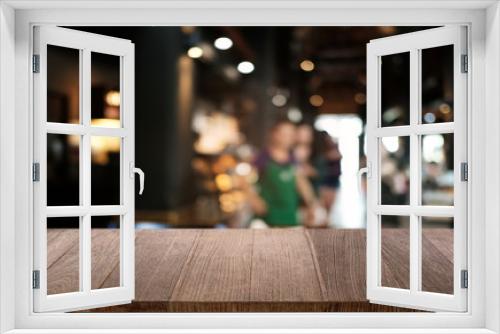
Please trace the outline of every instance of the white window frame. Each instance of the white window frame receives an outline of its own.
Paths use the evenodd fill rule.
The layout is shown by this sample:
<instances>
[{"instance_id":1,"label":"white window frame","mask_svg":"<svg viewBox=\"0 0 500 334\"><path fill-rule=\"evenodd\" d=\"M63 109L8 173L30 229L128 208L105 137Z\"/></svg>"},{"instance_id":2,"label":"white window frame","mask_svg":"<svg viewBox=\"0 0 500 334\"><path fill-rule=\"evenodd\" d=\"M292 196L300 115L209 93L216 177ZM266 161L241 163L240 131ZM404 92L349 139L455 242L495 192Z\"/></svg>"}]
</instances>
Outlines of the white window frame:
<instances>
[{"instance_id":1,"label":"white window frame","mask_svg":"<svg viewBox=\"0 0 500 334\"><path fill-rule=\"evenodd\" d=\"M57 27L37 26L34 29L34 54L39 55L39 72L33 75L34 104L33 109L34 139L33 143L34 160L39 166L39 181L33 184L34 197L33 228L33 255L34 270L39 270L39 288L34 289L34 312L59 311L71 311L96 307L129 303L134 298L135 282L135 249L134 164L134 45L127 40ZM47 48L48 44L78 50L79 56L79 124L47 122ZM48 295L47 282L47 219L54 217L79 217L79 291ZM68 206L47 206L47 134L75 135L79 137L79 204ZM114 128L91 126L91 55L94 51L119 58L120 98L120 128ZM120 244L119 257L120 269L119 286L102 289L91 289L92 221L93 216L119 216L119 235ZM102 136L120 139L119 202L112 205L92 205L91 194L91 136Z\"/></svg>"},{"instance_id":2,"label":"white window frame","mask_svg":"<svg viewBox=\"0 0 500 334\"><path fill-rule=\"evenodd\" d=\"M463 71L462 56L467 54L467 29L463 26L451 26L434 28L422 31L372 40L367 47L367 131L366 138L368 145L367 163L369 167L368 178L367 211L367 295L370 302L435 311L445 310L462 312L467 310L467 290L461 287L461 270L467 270L467 182L461 179L460 167L461 163L467 163L467 129L466 125L467 107L467 89L468 73ZM454 98L453 109L454 113L452 122L426 124L422 123L422 88L422 51L428 49L447 45L453 45L453 78ZM422 217L453 217L453 274L453 294L426 292L422 290ZM453 206L435 206L423 205L421 201L422 187L422 167L421 136L428 134L452 134L454 145ZM381 217L389 215L409 217L409 289L381 286L382 266L381 248L382 238ZM381 94L382 86L381 76L382 56L399 54L404 52L409 53L409 124L397 126L382 126ZM408 137L410 145L409 168L410 172L409 205L386 205L382 203L381 174L380 140L384 137L404 137Z\"/></svg>"},{"instance_id":3,"label":"white window frame","mask_svg":"<svg viewBox=\"0 0 500 334\"><path fill-rule=\"evenodd\" d=\"M43 0L33 1L7 0L0 3L0 182L0 332L27 333L47 333L47 329L65 329L58 332L73 333L110 333L112 329L128 329L126 333L143 333L156 328L169 332L184 329L221 333L217 328L233 328L229 332L279 332L289 329L296 333L356 332L371 333L432 333L500 333L500 228L497 223L500 219L500 179L497 174L500 169L499 152L500 137L498 133L500 101L500 11L496 1L415 1L291 1L269 0L264 2L243 0L236 2L214 1L209 3L192 0L182 2L140 1L80 1L64 2ZM470 26L469 45L471 60L471 84L468 120L470 171L468 220L472 222L468 235L470 267L471 272L467 313L403 314L330 313L224 314L33 314L32 309L31 270L32 218L31 177L32 100L30 66L32 28L34 24L65 25L349 25L423 25L466 24Z\"/></svg>"}]
</instances>

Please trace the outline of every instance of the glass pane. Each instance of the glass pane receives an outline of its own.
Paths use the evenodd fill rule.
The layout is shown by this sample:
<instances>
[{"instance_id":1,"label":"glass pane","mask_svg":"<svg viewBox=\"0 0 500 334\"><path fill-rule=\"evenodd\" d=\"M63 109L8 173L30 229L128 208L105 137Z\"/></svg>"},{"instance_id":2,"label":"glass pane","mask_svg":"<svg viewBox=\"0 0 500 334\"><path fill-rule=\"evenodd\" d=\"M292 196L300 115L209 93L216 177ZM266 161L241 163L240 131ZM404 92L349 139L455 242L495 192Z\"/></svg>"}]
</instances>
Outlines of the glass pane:
<instances>
[{"instance_id":1,"label":"glass pane","mask_svg":"<svg viewBox=\"0 0 500 334\"><path fill-rule=\"evenodd\" d=\"M408 125L410 118L410 52L396 54L383 56L381 58L381 126L387 126Z\"/></svg>"},{"instance_id":2,"label":"glass pane","mask_svg":"<svg viewBox=\"0 0 500 334\"><path fill-rule=\"evenodd\" d=\"M49 45L47 45L47 122L74 123L79 123L79 111L80 107L79 88L80 75L79 74L80 64L79 55L81 50Z\"/></svg>"},{"instance_id":3,"label":"glass pane","mask_svg":"<svg viewBox=\"0 0 500 334\"><path fill-rule=\"evenodd\" d=\"M120 286L120 216L93 216L91 219L91 248L92 252L91 259L91 289L97 289L115 287Z\"/></svg>"},{"instance_id":4,"label":"glass pane","mask_svg":"<svg viewBox=\"0 0 500 334\"><path fill-rule=\"evenodd\" d=\"M120 160L121 138L115 137L93 136L91 139L91 158L92 162L91 169L91 201L92 205L116 205L120 204Z\"/></svg>"},{"instance_id":5,"label":"glass pane","mask_svg":"<svg viewBox=\"0 0 500 334\"><path fill-rule=\"evenodd\" d=\"M80 269L79 258L80 249L79 240L79 227L80 217L60 217L56 218L47 218L47 294L56 294L72 292L76 292L80 290L79 273Z\"/></svg>"},{"instance_id":6,"label":"glass pane","mask_svg":"<svg viewBox=\"0 0 500 334\"><path fill-rule=\"evenodd\" d=\"M454 156L453 151L454 149L453 134L439 134L435 135L425 135L421 137L422 157L422 205L438 205L453 206L454 202Z\"/></svg>"},{"instance_id":7,"label":"glass pane","mask_svg":"<svg viewBox=\"0 0 500 334\"><path fill-rule=\"evenodd\" d=\"M105 127L120 128L120 57L117 56L91 52L91 124L95 126Z\"/></svg>"},{"instance_id":8,"label":"glass pane","mask_svg":"<svg viewBox=\"0 0 500 334\"><path fill-rule=\"evenodd\" d=\"M381 205L409 205L410 191L409 179L410 171L410 139L407 135L400 137L384 137L380 139L380 157Z\"/></svg>"},{"instance_id":9,"label":"glass pane","mask_svg":"<svg viewBox=\"0 0 500 334\"><path fill-rule=\"evenodd\" d=\"M454 84L454 54L454 49L453 45L444 46L421 50L422 72L422 123L430 123L453 122L453 104L454 98L453 94Z\"/></svg>"},{"instance_id":10,"label":"glass pane","mask_svg":"<svg viewBox=\"0 0 500 334\"><path fill-rule=\"evenodd\" d=\"M406 216L381 216L381 285L385 287L391 287L405 289L410 289L410 254L410 219Z\"/></svg>"},{"instance_id":11,"label":"glass pane","mask_svg":"<svg viewBox=\"0 0 500 334\"><path fill-rule=\"evenodd\" d=\"M422 291L450 294L453 294L454 274L453 247L454 241L453 237L454 227L453 218L449 217L422 217Z\"/></svg>"},{"instance_id":12,"label":"glass pane","mask_svg":"<svg viewBox=\"0 0 500 334\"><path fill-rule=\"evenodd\" d=\"M55 134L47 134L47 206L79 205L79 166L80 136Z\"/></svg>"}]
</instances>

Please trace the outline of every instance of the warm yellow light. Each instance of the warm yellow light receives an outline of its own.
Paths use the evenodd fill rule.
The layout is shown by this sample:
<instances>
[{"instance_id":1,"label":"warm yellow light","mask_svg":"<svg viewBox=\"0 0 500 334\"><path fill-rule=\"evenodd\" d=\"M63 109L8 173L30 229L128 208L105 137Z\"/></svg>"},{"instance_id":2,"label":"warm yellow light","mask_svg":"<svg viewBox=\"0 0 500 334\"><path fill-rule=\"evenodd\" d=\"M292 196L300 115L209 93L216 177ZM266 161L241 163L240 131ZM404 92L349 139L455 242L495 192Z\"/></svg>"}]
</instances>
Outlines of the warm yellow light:
<instances>
[{"instance_id":1,"label":"warm yellow light","mask_svg":"<svg viewBox=\"0 0 500 334\"><path fill-rule=\"evenodd\" d=\"M195 46L189 49L187 53L190 58L195 58L193 59L200 58L203 54L203 49L199 47Z\"/></svg>"},{"instance_id":2,"label":"warm yellow light","mask_svg":"<svg viewBox=\"0 0 500 334\"><path fill-rule=\"evenodd\" d=\"M449 114L451 112L451 108L449 104L445 103L444 103L439 106L439 111L440 109L441 113L445 114Z\"/></svg>"},{"instance_id":3,"label":"warm yellow light","mask_svg":"<svg viewBox=\"0 0 500 334\"><path fill-rule=\"evenodd\" d=\"M300 64L300 68L304 71L309 72L314 70L315 66L315 65L312 61L308 60L303 60Z\"/></svg>"},{"instance_id":4,"label":"warm yellow light","mask_svg":"<svg viewBox=\"0 0 500 334\"><path fill-rule=\"evenodd\" d=\"M324 99L319 95L312 95L309 100L310 104L315 107L319 107L324 104Z\"/></svg>"},{"instance_id":5,"label":"warm yellow light","mask_svg":"<svg viewBox=\"0 0 500 334\"><path fill-rule=\"evenodd\" d=\"M93 136L91 138L91 145L92 163L98 164L105 165L109 163L109 153L116 153L120 152L121 143L121 139L117 137Z\"/></svg>"},{"instance_id":6,"label":"warm yellow light","mask_svg":"<svg viewBox=\"0 0 500 334\"><path fill-rule=\"evenodd\" d=\"M216 184L220 191L227 191L231 189L232 187L232 180L230 176L226 174L220 174L216 176L215 180Z\"/></svg>"},{"instance_id":7,"label":"warm yellow light","mask_svg":"<svg viewBox=\"0 0 500 334\"><path fill-rule=\"evenodd\" d=\"M356 103L361 105L366 103L366 95L363 93L356 93L354 97L354 100Z\"/></svg>"},{"instance_id":8,"label":"warm yellow light","mask_svg":"<svg viewBox=\"0 0 500 334\"><path fill-rule=\"evenodd\" d=\"M105 96L105 100L106 102L109 106L118 107L120 106L120 93L117 91L112 90L114 91L109 91Z\"/></svg>"},{"instance_id":9,"label":"warm yellow light","mask_svg":"<svg viewBox=\"0 0 500 334\"><path fill-rule=\"evenodd\" d=\"M100 118L98 119L92 119L91 121L91 125L93 126L111 128L120 128L121 125L120 120L116 119Z\"/></svg>"}]
</instances>

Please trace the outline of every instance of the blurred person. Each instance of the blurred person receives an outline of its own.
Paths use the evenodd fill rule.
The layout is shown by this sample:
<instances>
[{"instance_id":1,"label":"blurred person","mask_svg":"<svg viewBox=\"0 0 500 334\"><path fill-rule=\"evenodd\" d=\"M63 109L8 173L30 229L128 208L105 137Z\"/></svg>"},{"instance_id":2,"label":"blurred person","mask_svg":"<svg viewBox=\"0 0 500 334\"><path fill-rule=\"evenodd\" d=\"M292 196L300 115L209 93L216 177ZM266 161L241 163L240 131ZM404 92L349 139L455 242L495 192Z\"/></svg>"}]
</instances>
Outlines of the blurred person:
<instances>
[{"instance_id":1,"label":"blurred person","mask_svg":"<svg viewBox=\"0 0 500 334\"><path fill-rule=\"evenodd\" d=\"M292 151L296 142L296 128L294 124L284 120L276 123L270 130L267 146L258 156L255 163L259 176L256 190L249 188L249 199L256 215L271 227L293 227L302 225L309 226L313 225L317 200L312 187L307 179L297 167ZM298 214L299 210L300 199L302 199L306 207L306 219L301 222Z\"/></svg>"},{"instance_id":2,"label":"blurred person","mask_svg":"<svg viewBox=\"0 0 500 334\"><path fill-rule=\"evenodd\" d=\"M338 145L329 134L325 132L321 132L319 135L318 152L316 160L316 165L318 172L318 179L317 184L320 201L321 204L327 212L327 217L334 206L340 184L341 168L341 162L342 156L339 150Z\"/></svg>"},{"instance_id":3,"label":"blurred person","mask_svg":"<svg viewBox=\"0 0 500 334\"><path fill-rule=\"evenodd\" d=\"M313 128L309 124L303 123L297 126L296 134L296 142L295 146L293 150L293 154L297 164L299 171L313 183L317 176L317 172L315 168L311 163L311 159L312 149L314 134Z\"/></svg>"}]
</instances>

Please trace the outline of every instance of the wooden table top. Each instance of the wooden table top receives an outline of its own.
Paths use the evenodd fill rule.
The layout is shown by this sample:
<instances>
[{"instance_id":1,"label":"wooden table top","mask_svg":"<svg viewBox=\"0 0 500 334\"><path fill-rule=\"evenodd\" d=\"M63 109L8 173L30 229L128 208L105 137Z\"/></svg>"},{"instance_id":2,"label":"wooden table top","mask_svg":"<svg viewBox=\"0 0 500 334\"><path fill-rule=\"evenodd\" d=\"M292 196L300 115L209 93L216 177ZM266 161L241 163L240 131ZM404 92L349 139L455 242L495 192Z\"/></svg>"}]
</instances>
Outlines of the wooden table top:
<instances>
[{"instance_id":1,"label":"wooden table top","mask_svg":"<svg viewBox=\"0 0 500 334\"><path fill-rule=\"evenodd\" d=\"M302 229L272 229L260 230L238 229L168 229L164 230L136 230L136 297L132 304L96 309L101 312L248 312L298 311L302 312L409 311L402 309L371 304L366 299L366 230ZM424 268L422 275L426 278L423 282L425 291L449 291L453 285L452 242L452 229L434 229L423 233L424 250L423 261L430 264ZM78 281L78 272L66 269L78 262L78 230L49 229L48 238L48 288L51 293L68 291L68 287ZM119 278L119 262L118 257L119 241L116 230L96 229L92 231L93 248L92 263L92 288L99 288L117 286ZM388 229L384 232L383 259L383 285L403 288L408 282L408 261L400 260L408 257L407 235L402 234L401 229Z\"/></svg>"}]
</instances>

